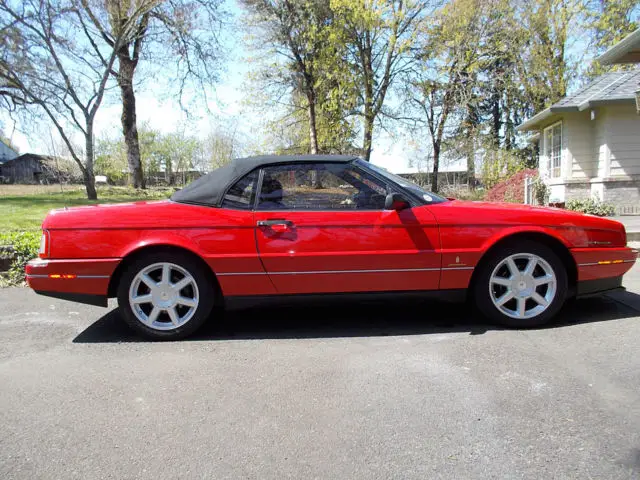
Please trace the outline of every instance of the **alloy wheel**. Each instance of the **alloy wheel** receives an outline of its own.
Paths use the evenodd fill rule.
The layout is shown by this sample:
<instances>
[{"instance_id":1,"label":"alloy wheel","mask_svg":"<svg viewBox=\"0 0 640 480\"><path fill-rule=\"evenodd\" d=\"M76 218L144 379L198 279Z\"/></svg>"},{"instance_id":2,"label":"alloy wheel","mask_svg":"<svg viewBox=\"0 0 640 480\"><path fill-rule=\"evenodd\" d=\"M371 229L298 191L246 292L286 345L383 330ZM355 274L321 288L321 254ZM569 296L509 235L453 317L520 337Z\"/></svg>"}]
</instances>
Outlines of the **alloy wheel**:
<instances>
[{"instance_id":1,"label":"alloy wheel","mask_svg":"<svg viewBox=\"0 0 640 480\"><path fill-rule=\"evenodd\" d=\"M129 289L129 303L134 314L139 321L148 327L157 330L173 330L186 324L194 316L199 304L199 293L197 284L194 278L187 270L180 266L172 263L164 262L149 265L136 274Z\"/></svg>"},{"instance_id":2,"label":"alloy wheel","mask_svg":"<svg viewBox=\"0 0 640 480\"><path fill-rule=\"evenodd\" d=\"M497 265L490 276L489 287L489 294L494 306L503 314L515 319L529 319L537 316L546 311L553 301L557 291L557 280L555 272L547 261L538 255L527 253L519 253L508 256Z\"/></svg>"}]
</instances>

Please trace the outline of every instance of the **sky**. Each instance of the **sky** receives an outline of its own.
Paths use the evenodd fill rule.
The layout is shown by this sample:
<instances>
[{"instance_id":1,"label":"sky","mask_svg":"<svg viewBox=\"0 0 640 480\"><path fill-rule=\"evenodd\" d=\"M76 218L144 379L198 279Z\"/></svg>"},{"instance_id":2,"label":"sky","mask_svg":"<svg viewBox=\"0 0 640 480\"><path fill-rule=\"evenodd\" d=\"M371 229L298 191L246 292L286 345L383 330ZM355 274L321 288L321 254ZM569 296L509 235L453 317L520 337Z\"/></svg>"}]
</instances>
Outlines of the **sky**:
<instances>
[{"instance_id":1,"label":"sky","mask_svg":"<svg viewBox=\"0 0 640 480\"><path fill-rule=\"evenodd\" d=\"M230 15L229 23L236 26L227 27L222 47L228 54L215 89L209 96L209 109L205 108L201 100L189 103L187 114L180 106L177 100L168 95L164 84L168 79L159 78L139 84L136 89L138 125L144 124L166 133L180 129L202 138L219 126L232 121L237 122L238 128L243 137L251 142L260 143L264 114L247 105L247 96L251 94L247 86L247 76L251 70L251 53L243 36L241 17L242 12L236 0L226 0L224 6ZM423 146L420 150L427 151L429 138L419 139L402 130L392 136L378 127L374 134L372 162L396 173L406 173L417 170L409 160L416 157L416 145ZM0 112L0 121L5 133L19 148L22 153L52 153L51 129L48 124L28 125L15 124L5 113ZM96 138L107 136L113 138L120 134L120 123L121 107L118 93L116 89L105 100L100 108L95 121ZM452 167L445 164L440 168L446 170Z\"/></svg>"},{"instance_id":2,"label":"sky","mask_svg":"<svg viewBox=\"0 0 640 480\"><path fill-rule=\"evenodd\" d=\"M218 126L231 119L238 123L238 128L244 137L257 142L256 135L263 129L260 114L247 105L247 76L251 70L250 52L239 28L226 28L227 34L223 39L224 48L229 54L223 65L223 70L214 91L210 92L208 110L199 100L188 106L188 116L175 98L168 97L162 85L163 80L142 83L136 87L136 102L138 125L145 124L154 129L167 133L182 129L199 137L204 137ZM6 113L0 111L0 122L6 135L19 148L21 153L51 153L57 140L52 141L56 134L44 120L36 125L21 124L8 117ZM374 163L397 173L409 171L409 155L405 150L407 144L378 129L374 139L372 159ZM120 134L120 121L121 109L118 92L114 89L105 99L98 112L95 122L96 138L108 136L113 138ZM226 0L225 7L229 13L231 22L239 22L242 12L236 0Z\"/></svg>"}]
</instances>

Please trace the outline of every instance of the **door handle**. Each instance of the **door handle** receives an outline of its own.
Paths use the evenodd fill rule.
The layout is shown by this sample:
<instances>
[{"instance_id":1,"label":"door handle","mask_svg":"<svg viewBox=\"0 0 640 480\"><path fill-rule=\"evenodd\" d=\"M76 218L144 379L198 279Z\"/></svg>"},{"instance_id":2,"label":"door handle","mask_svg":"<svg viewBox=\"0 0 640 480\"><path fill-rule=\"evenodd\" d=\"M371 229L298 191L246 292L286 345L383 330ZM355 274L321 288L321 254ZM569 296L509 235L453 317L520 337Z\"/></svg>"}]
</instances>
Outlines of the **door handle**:
<instances>
[{"instance_id":1,"label":"door handle","mask_svg":"<svg viewBox=\"0 0 640 480\"><path fill-rule=\"evenodd\" d=\"M281 219L271 219L267 220L259 220L256 225L260 227L265 227L269 228L275 232L283 232L289 230L289 228L293 226L293 222L287 220Z\"/></svg>"}]
</instances>

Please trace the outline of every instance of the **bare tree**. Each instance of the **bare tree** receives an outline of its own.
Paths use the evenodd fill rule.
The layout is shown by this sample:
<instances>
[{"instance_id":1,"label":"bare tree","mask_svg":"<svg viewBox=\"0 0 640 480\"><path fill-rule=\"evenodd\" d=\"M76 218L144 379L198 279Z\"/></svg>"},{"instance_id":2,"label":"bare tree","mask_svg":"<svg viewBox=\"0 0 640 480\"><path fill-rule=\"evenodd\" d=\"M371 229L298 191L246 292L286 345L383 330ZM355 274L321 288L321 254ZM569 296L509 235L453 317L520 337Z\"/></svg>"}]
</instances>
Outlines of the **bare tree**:
<instances>
[{"instance_id":1,"label":"bare tree","mask_svg":"<svg viewBox=\"0 0 640 480\"><path fill-rule=\"evenodd\" d=\"M94 121L105 94L118 50L126 37L132 33L133 22L125 22L119 35L114 38L113 45L106 48L100 45L99 34L83 3L77 0L26 0L22 1L0 0L0 32L3 40L0 46L0 95L2 106L13 112L41 115L51 121L82 173L88 199L97 199L93 172L94 154ZM78 147L73 140L78 131L84 138L83 147ZM138 10L137 15L144 13Z\"/></svg>"},{"instance_id":2,"label":"bare tree","mask_svg":"<svg viewBox=\"0 0 640 480\"><path fill-rule=\"evenodd\" d=\"M218 33L221 17L219 0L109 0L93 3L89 0L81 0L101 38L109 47L114 48L118 38L122 38L116 50L117 66L112 72L116 79L121 92L122 108L121 124L126 146L129 169L135 188L146 188L141 161L136 111L135 80L140 62L146 60L149 68L145 73L150 75L150 68L160 68L165 76L171 74L171 66L176 66L175 79L170 83L175 86L180 100L187 84L195 84L202 93L217 80L216 69L220 56Z\"/></svg>"}]
</instances>

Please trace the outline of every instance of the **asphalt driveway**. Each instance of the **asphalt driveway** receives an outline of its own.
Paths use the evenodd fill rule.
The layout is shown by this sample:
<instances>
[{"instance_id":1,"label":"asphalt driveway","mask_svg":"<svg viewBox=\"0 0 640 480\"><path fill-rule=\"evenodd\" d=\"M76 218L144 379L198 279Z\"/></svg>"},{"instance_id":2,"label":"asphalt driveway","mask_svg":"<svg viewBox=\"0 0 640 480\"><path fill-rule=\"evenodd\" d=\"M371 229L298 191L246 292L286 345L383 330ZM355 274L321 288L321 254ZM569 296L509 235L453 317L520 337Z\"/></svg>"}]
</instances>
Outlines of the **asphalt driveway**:
<instances>
[{"instance_id":1,"label":"asphalt driveway","mask_svg":"<svg viewBox=\"0 0 640 480\"><path fill-rule=\"evenodd\" d=\"M142 343L124 327L113 311L39 297L25 289L0 289L0 479L65 478L216 478L295 479L450 478L575 478L640 479L640 266L636 266L625 282L629 293L582 300L566 308L557 324L543 330L505 331L484 325L462 306L410 300L382 303L247 307L231 311L222 323L209 325L196 339L173 343Z\"/></svg>"}]
</instances>

